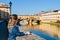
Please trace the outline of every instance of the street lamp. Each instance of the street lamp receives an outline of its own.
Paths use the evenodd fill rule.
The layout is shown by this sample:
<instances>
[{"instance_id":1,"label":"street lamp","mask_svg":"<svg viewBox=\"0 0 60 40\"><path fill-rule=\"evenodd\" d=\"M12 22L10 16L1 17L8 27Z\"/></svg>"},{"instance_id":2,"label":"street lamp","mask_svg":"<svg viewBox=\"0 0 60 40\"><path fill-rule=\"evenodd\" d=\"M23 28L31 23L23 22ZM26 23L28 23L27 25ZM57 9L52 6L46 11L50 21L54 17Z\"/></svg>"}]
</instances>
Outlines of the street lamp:
<instances>
[{"instance_id":1,"label":"street lamp","mask_svg":"<svg viewBox=\"0 0 60 40\"><path fill-rule=\"evenodd\" d=\"M10 8L10 16L11 14L11 10L12 4L11 0L10 0L10 4L9 2Z\"/></svg>"}]
</instances>

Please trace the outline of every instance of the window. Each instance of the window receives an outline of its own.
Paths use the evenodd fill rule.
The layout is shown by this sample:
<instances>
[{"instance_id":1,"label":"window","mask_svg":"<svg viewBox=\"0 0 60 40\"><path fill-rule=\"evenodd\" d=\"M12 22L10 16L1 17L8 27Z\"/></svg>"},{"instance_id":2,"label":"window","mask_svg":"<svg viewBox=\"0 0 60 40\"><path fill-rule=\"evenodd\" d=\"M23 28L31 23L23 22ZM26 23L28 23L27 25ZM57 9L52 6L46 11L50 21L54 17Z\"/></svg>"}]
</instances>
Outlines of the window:
<instances>
[{"instance_id":1,"label":"window","mask_svg":"<svg viewBox=\"0 0 60 40\"><path fill-rule=\"evenodd\" d=\"M1 15L0 13L0 17L1 19Z\"/></svg>"}]
</instances>

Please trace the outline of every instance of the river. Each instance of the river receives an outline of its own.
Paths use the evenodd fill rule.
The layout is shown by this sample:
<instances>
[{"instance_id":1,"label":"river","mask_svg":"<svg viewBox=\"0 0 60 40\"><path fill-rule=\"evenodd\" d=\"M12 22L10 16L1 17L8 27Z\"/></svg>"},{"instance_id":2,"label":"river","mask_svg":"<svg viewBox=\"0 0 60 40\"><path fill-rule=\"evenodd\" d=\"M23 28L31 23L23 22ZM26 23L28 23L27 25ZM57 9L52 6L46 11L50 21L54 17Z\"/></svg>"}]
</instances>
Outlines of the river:
<instances>
[{"instance_id":1,"label":"river","mask_svg":"<svg viewBox=\"0 0 60 40\"><path fill-rule=\"evenodd\" d=\"M36 33L37 34L37 33L41 33L42 32L43 33L49 36L48 36L46 36L48 38L48 36L50 37L58 38L59 39L60 38L60 28L57 27L58 26L50 25L50 24L40 24L40 25L26 25L28 29L34 32L35 31L36 32L37 31L37 33ZM41 32L38 32L38 31L41 31ZM37 31L37 30L39 30ZM40 36L41 36L41 35Z\"/></svg>"}]
</instances>

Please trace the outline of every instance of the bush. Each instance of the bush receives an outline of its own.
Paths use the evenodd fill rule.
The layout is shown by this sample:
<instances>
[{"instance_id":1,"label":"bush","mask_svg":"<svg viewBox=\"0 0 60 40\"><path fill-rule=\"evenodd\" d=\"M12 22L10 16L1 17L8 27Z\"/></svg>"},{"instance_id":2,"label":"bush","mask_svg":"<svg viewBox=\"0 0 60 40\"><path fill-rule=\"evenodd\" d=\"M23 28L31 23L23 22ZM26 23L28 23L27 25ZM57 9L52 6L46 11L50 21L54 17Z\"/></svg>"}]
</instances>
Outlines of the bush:
<instances>
[{"instance_id":1,"label":"bush","mask_svg":"<svg viewBox=\"0 0 60 40\"><path fill-rule=\"evenodd\" d=\"M60 20L57 20L57 23L60 23Z\"/></svg>"}]
</instances>

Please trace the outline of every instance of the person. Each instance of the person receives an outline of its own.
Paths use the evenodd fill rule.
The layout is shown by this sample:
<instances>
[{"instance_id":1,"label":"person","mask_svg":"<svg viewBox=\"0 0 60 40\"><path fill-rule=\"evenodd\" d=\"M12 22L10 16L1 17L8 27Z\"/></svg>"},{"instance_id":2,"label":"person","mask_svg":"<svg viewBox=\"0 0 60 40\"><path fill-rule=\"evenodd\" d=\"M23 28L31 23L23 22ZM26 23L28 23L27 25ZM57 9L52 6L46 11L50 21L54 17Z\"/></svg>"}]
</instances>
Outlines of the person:
<instances>
[{"instance_id":1,"label":"person","mask_svg":"<svg viewBox=\"0 0 60 40\"><path fill-rule=\"evenodd\" d=\"M18 18L16 14L14 14L10 17L12 17L11 21L12 19L12 24L13 24L11 28L9 28L9 35L8 40L16 40L17 35L18 36L22 36L26 35L26 33L22 32L20 32L17 24L16 25ZM29 31L27 34L30 34Z\"/></svg>"},{"instance_id":2,"label":"person","mask_svg":"<svg viewBox=\"0 0 60 40\"><path fill-rule=\"evenodd\" d=\"M21 26L20 21L20 19L17 20L17 25L20 26Z\"/></svg>"}]
</instances>

